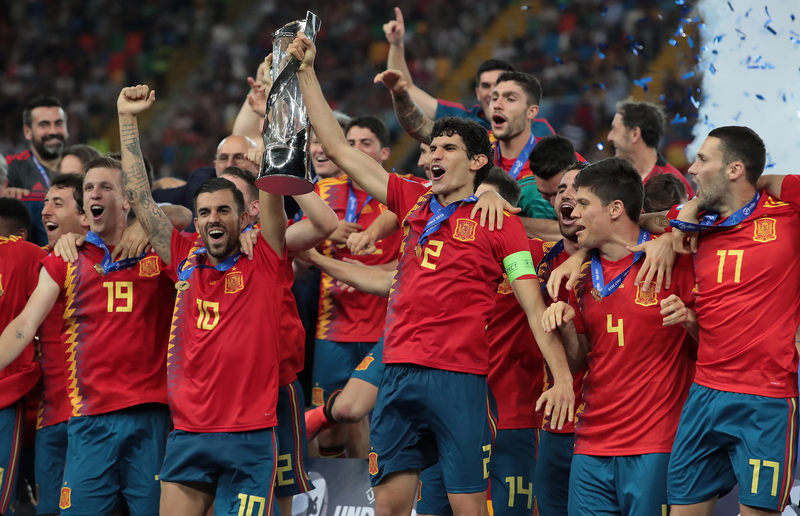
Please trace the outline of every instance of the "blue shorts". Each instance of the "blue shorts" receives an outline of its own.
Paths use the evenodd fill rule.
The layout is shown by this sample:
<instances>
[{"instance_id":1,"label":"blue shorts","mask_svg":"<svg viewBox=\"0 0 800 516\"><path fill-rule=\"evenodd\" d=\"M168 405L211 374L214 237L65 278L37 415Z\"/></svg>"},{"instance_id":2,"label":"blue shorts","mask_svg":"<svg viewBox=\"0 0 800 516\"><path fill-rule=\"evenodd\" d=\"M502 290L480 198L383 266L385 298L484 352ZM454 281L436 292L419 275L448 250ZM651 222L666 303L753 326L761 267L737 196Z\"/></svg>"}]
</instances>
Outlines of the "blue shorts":
<instances>
[{"instance_id":1,"label":"blue shorts","mask_svg":"<svg viewBox=\"0 0 800 516\"><path fill-rule=\"evenodd\" d=\"M19 465L25 424L26 405L24 398L17 402L0 410L0 514L6 514L9 507L17 498L17 485Z\"/></svg>"},{"instance_id":2,"label":"blue shorts","mask_svg":"<svg viewBox=\"0 0 800 516\"><path fill-rule=\"evenodd\" d=\"M574 433L560 434L542 430L540 434L536 465L535 485L537 504L540 515L547 516L564 516L568 515L569 483L574 447Z\"/></svg>"},{"instance_id":3,"label":"blue shorts","mask_svg":"<svg viewBox=\"0 0 800 516\"><path fill-rule=\"evenodd\" d=\"M373 486L378 485L385 476L396 472L425 469L440 462L447 493L471 493L484 491L488 488L489 464L494 436L496 432L497 411L484 376L434 369L415 365L387 364L379 388L374 410L370 440L369 469Z\"/></svg>"},{"instance_id":4,"label":"blue shorts","mask_svg":"<svg viewBox=\"0 0 800 516\"><path fill-rule=\"evenodd\" d=\"M364 381L376 387L380 387L380 382L383 375L384 368L383 359L383 340L381 339L372 349L355 369L350 378L356 378Z\"/></svg>"},{"instance_id":5,"label":"blue shorts","mask_svg":"<svg viewBox=\"0 0 800 516\"><path fill-rule=\"evenodd\" d=\"M376 345L382 345L383 339L376 342L339 342L321 339L316 339L313 372L312 406L320 406L324 404L330 394L339 389L343 389L353 372Z\"/></svg>"},{"instance_id":6,"label":"blue shorts","mask_svg":"<svg viewBox=\"0 0 800 516\"><path fill-rule=\"evenodd\" d=\"M420 515L443 516L451 516L453 513L448 497L440 464L437 463L421 472L418 493L416 512Z\"/></svg>"},{"instance_id":7,"label":"blue shorts","mask_svg":"<svg viewBox=\"0 0 800 516\"><path fill-rule=\"evenodd\" d=\"M666 514L667 504L667 470L670 454L658 453L638 455L609 457L577 454L573 456L569 487L569 516L583 516L587 514L602 516L641 515L655 515Z\"/></svg>"},{"instance_id":8,"label":"blue shorts","mask_svg":"<svg viewBox=\"0 0 800 516\"><path fill-rule=\"evenodd\" d=\"M171 425L170 410L162 404L145 404L100 415L73 417L68 421L68 446L59 506L63 516L110 514L117 503L120 491L126 501L132 515L158 515L161 491L158 475L164 456L166 441Z\"/></svg>"},{"instance_id":9,"label":"blue shorts","mask_svg":"<svg viewBox=\"0 0 800 516\"><path fill-rule=\"evenodd\" d=\"M60 491L63 484L64 471L66 462L68 442L68 424L66 421L61 423L36 430L35 442L35 464L36 494L38 501L36 508L38 514L59 514Z\"/></svg>"},{"instance_id":10,"label":"blue shorts","mask_svg":"<svg viewBox=\"0 0 800 516\"><path fill-rule=\"evenodd\" d=\"M278 423L275 429L278 441L277 475L275 489L275 496L280 498L308 492L314 488L308 476L305 466L308 454L308 447L305 422L304 397L302 387L298 379L292 383L280 387L277 408Z\"/></svg>"},{"instance_id":11,"label":"blue shorts","mask_svg":"<svg viewBox=\"0 0 800 516\"><path fill-rule=\"evenodd\" d=\"M788 502L797 455L795 445L798 435L797 398L774 398L721 391L693 384L682 412L670 463L668 480L670 504L681 505L699 503L728 493L738 481L740 504L782 512Z\"/></svg>"},{"instance_id":12,"label":"blue shorts","mask_svg":"<svg viewBox=\"0 0 800 516\"><path fill-rule=\"evenodd\" d=\"M170 433L163 467L159 476L162 481L181 483L190 482L210 484L215 490L215 514L241 514L271 516L273 508L273 493L277 470L275 458L278 452L276 436L273 427L269 429L231 433L193 433L177 430Z\"/></svg>"}]
</instances>

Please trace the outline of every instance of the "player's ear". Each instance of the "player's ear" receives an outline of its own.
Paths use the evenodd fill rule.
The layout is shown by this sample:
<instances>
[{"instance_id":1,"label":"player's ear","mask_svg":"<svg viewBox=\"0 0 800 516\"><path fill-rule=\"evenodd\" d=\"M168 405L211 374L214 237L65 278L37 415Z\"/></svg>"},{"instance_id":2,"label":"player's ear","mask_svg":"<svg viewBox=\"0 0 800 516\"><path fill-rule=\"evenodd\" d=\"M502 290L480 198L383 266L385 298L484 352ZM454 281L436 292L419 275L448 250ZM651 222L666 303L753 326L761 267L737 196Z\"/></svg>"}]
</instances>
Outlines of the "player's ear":
<instances>
[{"instance_id":1,"label":"player's ear","mask_svg":"<svg viewBox=\"0 0 800 516\"><path fill-rule=\"evenodd\" d=\"M23 130L24 136L26 140L31 141L33 136L31 127L27 125L23 125Z\"/></svg>"},{"instance_id":2,"label":"player's ear","mask_svg":"<svg viewBox=\"0 0 800 516\"><path fill-rule=\"evenodd\" d=\"M488 157L483 154L478 154L473 157L471 161L470 170L475 171L479 170L489 162Z\"/></svg>"},{"instance_id":3,"label":"player's ear","mask_svg":"<svg viewBox=\"0 0 800 516\"><path fill-rule=\"evenodd\" d=\"M742 162L737 160L728 165L726 172L727 177L729 181L734 181L741 177L745 177L745 168Z\"/></svg>"},{"instance_id":4,"label":"player's ear","mask_svg":"<svg viewBox=\"0 0 800 516\"><path fill-rule=\"evenodd\" d=\"M535 119L539 111L539 106L534 104L528 107L526 117L527 120L531 120Z\"/></svg>"},{"instance_id":5,"label":"player's ear","mask_svg":"<svg viewBox=\"0 0 800 516\"><path fill-rule=\"evenodd\" d=\"M24 228L20 228L15 234L15 236L19 236L22 240L27 240L28 231Z\"/></svg>"},{"instance_id":6,"label":"player's ear","mask_svg":"<svg viewBox=\"0 0 800 516\"><path fill-rule=\"evenodd\" d=\"M384 161L388 159L390 155L390 149L387 147L383 147L380 152L381 160Z\"/></svg>"},{"instance_id":7,"label":"player's ear","mask_svg":"<svg viewBox=\"0 0 800 516\"><path fill-rule=\"evenodd\" d=\"M625 214L625 208L623 202L620 200L613 200L608 206L609 214L612 220L616 220Z\"/></svg>"}]
</instances>

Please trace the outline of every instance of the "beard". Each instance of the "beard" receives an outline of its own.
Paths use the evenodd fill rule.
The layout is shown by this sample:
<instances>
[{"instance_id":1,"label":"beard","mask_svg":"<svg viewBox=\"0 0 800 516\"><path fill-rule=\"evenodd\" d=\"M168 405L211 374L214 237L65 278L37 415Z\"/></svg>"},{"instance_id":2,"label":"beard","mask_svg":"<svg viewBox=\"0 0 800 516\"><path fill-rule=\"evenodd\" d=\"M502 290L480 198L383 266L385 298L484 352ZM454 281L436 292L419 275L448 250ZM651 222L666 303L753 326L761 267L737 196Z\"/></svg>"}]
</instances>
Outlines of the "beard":
<instances>
[{"instance_id":1,"label":"beard","mask_svg":"<svg viewBox=\"0 0 800 516\"><path fill-rule=\"evenodd\" d=\"M35 137L32 142L34 148L41 157L48 160L53 160L58 158L64 149L65 145L64 137L58 133L54 135L49 135L45 138L49 138L48 143L44 143L44 139L37 140Z\"/></svg>"},{"instance_id":2,"label":"beard","mask_svg":"<svg viewBox=\"0 0 800 516\"><path fill-rule=\"evenodd\" d=\"M711 182L700 186L700 197L698 197L698 211L718 212L722 209L729 190L727 182L724 177L725 167L722 167L715 179Z\"/></svg>"}]
</instances>

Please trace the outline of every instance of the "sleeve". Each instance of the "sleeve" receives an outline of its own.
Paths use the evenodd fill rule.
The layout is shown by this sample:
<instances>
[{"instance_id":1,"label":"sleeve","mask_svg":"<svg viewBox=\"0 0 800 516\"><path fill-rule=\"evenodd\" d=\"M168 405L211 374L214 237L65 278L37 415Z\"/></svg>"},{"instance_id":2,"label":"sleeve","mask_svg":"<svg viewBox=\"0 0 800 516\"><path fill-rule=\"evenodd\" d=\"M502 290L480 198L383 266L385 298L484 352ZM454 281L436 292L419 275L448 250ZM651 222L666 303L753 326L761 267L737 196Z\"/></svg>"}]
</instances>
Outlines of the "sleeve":
<instances>
[{"instance_id":1,"label":"sleeve","mask_svg":"<svg viewBox=\"0 0 800 516\"><path fill-rule=\"evenodd\" d=\"M42 265L53 280L63 289L66 279L68 264L60 257L51 254L51 255L44 257L41 261Z\"/></svg>"},{"instance_id":2,"label":"sleeve","mask_svg":"<svg viewBox=\"0 0 800 516\"><path fill-rule=\"evenodd\" d=\"M543 240L536 238L528 240L530 250L534 266L535 267L541 262L545 254L544 250L544 246L545 242Z\"/></svg>"},{"instance_id":3,"label":"sleeve","mask_svg":"<svg viewBox=\"0 0 800 516\"><path fill-rule=\"evenodd\" d=\"M253 248L254 258L258 263L260 268L268 274L272 278L276 284L281 284L285 283L286 265L288 259L288 250L284 247L284 254L287 258L280 258L266 241L259 231L257 244Z\"/></svg>"},{"instance_id":4,"label":"sleeve","mask_svg":"<svg viewBox=\"0 0 800 516\"><path fill-rule=\"evenodd\" d=\"M530 246L522 223L518 217L504 213L505 218L503 230L488 233L492 242L496 260L501 263L508 277L509 283L519 279L537 279L535 269L530 250Z\"/></svg>"},{"instance_id":5,"label":"sleeve","mask_svg":"<svg viewBox=\"0 0 800 516\"><path fill-rule=\"evenodd\" d=\"M396 214L399 220L403 220L408 212L413 208L420 196L429 189L422 184L399 177L395 174L389 174L389 180L387 192L387 206L389 210Z\"/></svg>"},{"instance_id":6,"label":"sleeve","mask_svg":"<svg viewBox=\"0 0 800 516\"><path fill-rule=\"evenodd\" d=\"M556 220L556 214L553 207L542 197L537 188L536 183L535 176L530 176L520 181L521 193L518 205L522 211L518 214L523 217Z\"/></svg>"},{"instance_id":7,"label":"sleeve","mask_svg":"<svg viewBox=\"0 0 800 516\"><path fill-rule=\"evenodd\" d=\"M788 175L784 177L781 186L781 200L790 204L796 212L800 213L800 176L796 175Z\"/></svg>"},{"instance_id":8,"label":"sleeve","mask_svg":"<svg viewBox=\"0 0 800 516\"><path fill-rule=\"evenodd\" d=\"M577 298L574 290L569 293L569 303L575 311L575 317L573 321L575 326L577 334L586 334L587 332L585 322L583 318Z\"/></svg>"},{"instance_id":9,"label":"sleeve","mask_svg":"<svg viewBox=\"0 0 800 516\"><path fill-rule=\"evenodd\" d=\"M438 107L437 105L436 119L448 116L453 116L463 118L470 116L470 111L461 104L440 99L437 99Z\"/></svg>"},{"instance_id":10,"label":"sleeve","mask_svg":"<svg viewBox=\"0 0 800 516\"><path fill-rule=\"evenodd\" d=\"M695 295L694 288L696 284L696 276L694 270L693 261L691 255L678 255L678 259L674 267L672 277L677 278L678 294L688 309L695 310Z\"/></svg>"},{"instance_id":11,"label":"sleeve","mask_svg":"<svg viewBox=\"0 0 800 516\"><path fill-rule=\"evenodd\" d=\"M25 262L28 267L27 273L29 281L24 282L27 286L26 297L29 299L38 284L39 273L42 266L42 261L47 258L47 254L44 250L34 245L26 245L26 255Z\"/></svg>"}]
</instances>

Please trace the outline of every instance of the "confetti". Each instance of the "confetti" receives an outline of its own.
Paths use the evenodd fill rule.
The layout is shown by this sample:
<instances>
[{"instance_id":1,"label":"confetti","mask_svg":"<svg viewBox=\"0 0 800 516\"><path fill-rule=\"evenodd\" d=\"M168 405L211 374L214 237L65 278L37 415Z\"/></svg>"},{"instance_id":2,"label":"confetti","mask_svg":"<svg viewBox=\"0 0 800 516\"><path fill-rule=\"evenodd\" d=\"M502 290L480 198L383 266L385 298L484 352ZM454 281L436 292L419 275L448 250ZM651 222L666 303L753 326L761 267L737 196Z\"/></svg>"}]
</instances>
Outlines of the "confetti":
<instances>
[{"instance_id":1,"label":"confetti","mask_svg":"<svg viewBox=\"0 0 800 516\"><path fill-rule=\"evenodd\" d=\"M796 21L795 20L795 16L793 13L791 16L790 14L792 22Z\"/></svg>"},{"instance_id":2,"label":"confetti","mask_svg":"<svg viewBox=\"0 0 800 516\"><path fill-rule=\"evenodd\" d=\"M765 99L761 94L757 94L754 96L760 100L764 101Z\"/></svg>"},{"instance_id":3,"label":"confetti","mask_svg":"<svg viewBox=\"0 0 800 516\"><path fill-rule=\"evenodd\" d=\"M786 95L784 94L783 93L782 98L785 104L787 102L786 99Z\"/></svg>"},{"instance_id":4,"label":"confetti","mask_svg":"<svg viewBox=\"0 0 800 516\"><path fill-rule=\"evenodd\" d=\"M766 26L766 29L772 33L773 35L777 35L777 33L772 27L768 26Z\"/></svg>"},{"instance_id":5,"label":"confetti","mask_svg":"<svg viewBox=\"0 0 800 516\"><path fill-rule=\"evenodd\" d=\"M561 58L560 58L556 56L555 59L556 62L562 65L564 64L564 63Z\"/></svg>"},{"instance_id":6,"label":"confetti","mask_svg":"<svg viewBox=\"0 0 800 516\"><path fill-rule=\"evenodd\" d=\"M597 143L597 149L599 150L603 150L604 148L604 144L602 143Z\"/></svg>"},{"instance_id":7,"label":"confetti","mask_svg":"<svg viewBox=\"0 0 800 516\"><path fill-rule=\"evenodd\" d=\"M735 121L739 121L738 120L742 113L740 110L734 118L733 116L733 120Z\"/></svg>"},{"instance_id":8,"label":"confetti","mask_svg":"<svg viewBox=\"0 0 800 516\"><path fill-rule=\"evenodd\" d=\"M671 46L676 47L678 44L676 40L674 39L669 39L669 41L668 41Z\"/></svg>"},{"instance_id":9,"label":"confetti","mask_svg":"<svg viewBox=\"0 0 800 516\"><path fill-rule=\"evenodd\" d=\"M601 11L601 16L605 16L608 10L608 7L604 7Z\"/></svg>"},{"instance_id":10,"label":"confetti","mask_svg":"<svg viewBox=\"0 0 800 516\"><path fill-rule=\"evenodd\" d=\"M685 0L675 0L676 5L683 5L685 4Z\"/></svg>"},{"instance_id":11,"label":"confetti","mask_svg":"<svg viewBox=\"0 0 800 516\"><path fill-rule=\"evenodd\" d=\"M687 122L687 118L685 117L681 117L679 113L676 113L675 118L671 121L671 125L673 125L682 124Z\"/></svg>"},{"instance_id":12,"label":"confetti","mask_svg":"<svg viewBox=\"0 0 800 516\"><path fill-rule=\"evenodd\" d=\"M765 10L766 14L770 19L771 17L768 11L768 6L765 6Z\"/></svg>"},{"instance_id":13,"label":"confetti","mask_svg":"<svg viewBox=\"0 0 800 516\"><path fill-rule=\"evenodd\" d=\"M713 63L709 65L709 71L710 71L712 75L716 73L716 69Z\"/></svg>"},{"instance_id":14,"label":"confetti","mask_svg":"<svg viewBox=\"0 0 800 516\"><path fill-rule=\"evenodd\" d=\"M664 102L663 101L665 100L666 96L663 94L661 94L660 97L660 101Z\"/></svg>"},{"instance_id":15,"label":"confetti","mask_svg":"<svg viewBox=\"0 0 800 516\"><path fill-rule=\"evenodd\" d=\"M682 75L682 79L685 80L694 77L695 75L694 71L690 71Z\"/></svg>"},{"instance_id":16,"label":"confetti","mask_svg":"<svg viewBox=\"0 0 800 516\"><path fill-rule=\"evenodd\" d=\"M709 50L708 46L704 45L705 46L701 46L700 50L703 52L707 52Z\"/></svg>"},{"instance_id":17,"label":"confetti","mask_svg":"<svg viewBox=\"0 0 800 516\"><path fill-rule=\"evenodd\" d=\"M746 38L746 34L740 30L741 29L735 28L736 32L740 35L740 40L745 40Z\"/></svg>"},{"instance_id":18,"label":"confetti","mask_svg":"<svg viewBox=\"0 0 800 516\"><path fill-rule=\"evenodd\" d=\"M690 37L688 37L687 40L687 42L690 48L694 48L694 43L692 38Z\"/></svg>"},{"instance_id":19,"label":"confetti","mask_svg":"<svg viewBox=\"0 0 800 516\"><path fill-rule=\"evenodd\" d=\"M750 8L746 11L745 17L749 17L750 12L752 11L752 7Z\"/></svg>"},{"instance_id":20,"label":"confetti","mask_svg":"<svg viewBox=\"0 0 800 516\"><path fill-rule=\"evenodd\" d=\"M598 88L601 89L605 90L605 86L604 83L593 83L593 86Z\"/></svg>"},{"instance_id":21,"label":"confetti","mask_svg":"<svg viewBox=\"0 0 800 516\"><path fill-rule=\"evenodd\" d=\"M598 47L597 51L597 55L601 58L599 59L605 59L605 54L602 53Z\"/></svg>"},{"instance_id":22,"label":"confetti","mask_svg":"<svg viewBox=\"0 0 800 516\"><path fill-rule=\"evenodd\" d=\"M725 35L725 34L717 36L716 36L713 41L713 42L715 45L719 43Z\"/></svg>"},{"instance_id":23,"label":"confetti","mask_svg":"<svg viewBox=\"0 0 800 516\"><path fill-rule=\"evenodd\" d=\"M691 102L694 106L695 108L699 108L700 104L700 102L694 99L694 97L690 95L689 97Z\"/></svg>"},{"instance_id":24,"label":"confetti","mask_svg":"<svg viewBox=\"0 0 800 516\"><path fill-rule=\"evenodd\" d=\"M674 35L676 37L685 37L684 28L683 30L683 25L679 25L679 26Z\"/></svg>"},{"instance_id":25,"label":"confetti","mask_svg":"<svg viewBox=\"0 0 800 516\"><path fill-rule=\"evenodd\" d=\"M734 9L729 0L727 3L731 11L734 11Z\"/></svg>"},{"instance_id":26,"label":"confetti","mask_svg":"<svg viewBox=\"0 0 800 516\"><path fill-rule=\"evenodd\" d=\"M562 11L566 10L566 7L564 3L559 3L560 7L561 7Z\"/></svg>"}]
</instances>

